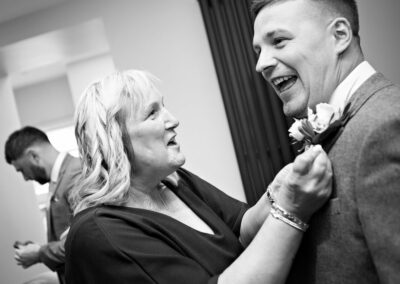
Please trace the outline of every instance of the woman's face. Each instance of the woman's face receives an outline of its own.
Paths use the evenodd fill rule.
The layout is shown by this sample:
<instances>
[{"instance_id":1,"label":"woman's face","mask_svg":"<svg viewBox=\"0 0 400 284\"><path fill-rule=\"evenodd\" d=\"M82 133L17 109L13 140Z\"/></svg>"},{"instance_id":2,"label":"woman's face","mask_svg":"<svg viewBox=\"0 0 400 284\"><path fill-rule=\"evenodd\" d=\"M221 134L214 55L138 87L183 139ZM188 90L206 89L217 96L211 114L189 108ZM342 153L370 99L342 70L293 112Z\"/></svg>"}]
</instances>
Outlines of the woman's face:
<instances>
[{"instance_id":1,"label":"woman's face","mask_svg":"<svg viewBox=\"0 0 400 284\"><path fill-rule=\"evenodd\" d=\"M163 178L176 170L185 163L185 157L180 151L180 147L175 138L176 136L175 128L179 125L179 121L164 107L162 94L152 90L148 95L144 97L143 101L138 108L133 117L126 121L126 125L131 141L134 154L134 168L135 176L149 175L155 178Z\"/></svg>"}]
</instances>

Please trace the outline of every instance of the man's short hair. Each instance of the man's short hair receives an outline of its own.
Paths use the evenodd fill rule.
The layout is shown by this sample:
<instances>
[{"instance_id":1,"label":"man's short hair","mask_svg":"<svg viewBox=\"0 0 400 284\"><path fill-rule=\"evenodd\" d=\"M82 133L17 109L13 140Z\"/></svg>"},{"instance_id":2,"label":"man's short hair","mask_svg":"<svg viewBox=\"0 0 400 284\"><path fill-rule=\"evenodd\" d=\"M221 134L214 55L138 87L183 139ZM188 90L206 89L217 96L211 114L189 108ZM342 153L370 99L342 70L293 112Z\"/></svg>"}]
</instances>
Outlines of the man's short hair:
<instances>
[{"instance_id":1,"label":"man's short hair","mask_svg":"<svg viewBox=\"0 0 400 284\"><path fill-rule=\"evenodd\" d=\"M12 133L8 138L5 144L5 157L8 164L10 164L14 161L21 157L25 150L31 146L37 144L46 143L51 144L47 136L44 132L39 129L30 126L26 126Z\"/></svg>"},{"instance_id":2,"label":"man's short hair","mask_svg":"<svg viewBox=\"0 0 400 284\"><path fill-rule=\"evenodd\" d=\"M338 15L347 19L350 23L352 30L353 36L359 38L359 21L358 10L357 5L355 0L306 0L320 4L328 8L332 12ZM252 0L250 8L253 19L255 18L262 8L268 5L273 4L278 2L289 1L287 0Z\"/></svg>"}]
</instances>

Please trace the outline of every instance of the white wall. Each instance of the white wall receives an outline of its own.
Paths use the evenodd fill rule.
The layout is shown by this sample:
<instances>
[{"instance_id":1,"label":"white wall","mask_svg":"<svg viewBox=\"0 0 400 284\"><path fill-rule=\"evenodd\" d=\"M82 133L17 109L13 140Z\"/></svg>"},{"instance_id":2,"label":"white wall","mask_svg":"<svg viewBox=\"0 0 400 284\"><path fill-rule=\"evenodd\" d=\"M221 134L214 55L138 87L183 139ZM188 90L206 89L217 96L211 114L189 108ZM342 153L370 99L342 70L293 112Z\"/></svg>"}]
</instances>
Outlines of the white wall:
<instances>
[{"instance_id":1,"label":"white wall","mask_svg":"<svg viewBox=\"0 0 400 284\"><path fill-rule=\"evenodd\" d=\"M21 174L16 174L12 166L6 165L4 154L4 144L9 134L21 125L20 124L9 78L4 78L0 80L0 143L1 147L0 156L0 220L1 227L0 232L0 284L7 284L20 283L43 270L43 266L39 265L29 270L24 270L15 264L13 244L16 240L24 241L33 240L43 243L45 240L44 228L41 221L41 216L36 203L33 187L30 183L25 182Z\"/></svg>"},{"instance_id":2,"label":"white wall","mask_svg":"<svg viewBox=\"0 0 400 284\"><path fill-rule=\"evenodd\" d=\"M71 94L75 105L77 104L81 94L86 87L92 82L101 78L115 71L114 63L112 58L108 53L103 55L89 58L85 60L81 60L67 65L67 75L71 89Z\"/></svg>"},{"instance_id":3,"label":"white wall","mask_svg":"<svg viewBox=\"0 0 400 284\"><path fill-rule=\"evenodd\" d=\"M40 129L50 124L52 127L56 126L62 126L73 123L72 121L74 110L74 106L67 78L66 76L59 76L61 77L53 78L39 83L16 89L14 89L14 95L18 110L19 117L22 125L40 125ZM50 108L47 106L53 106Z\"/></svg>"},{"instance_id":4,"label":"white wall","mask_svg":"<svg viewBox=\"0 0 400 284\"><path fill-rule=\"evenodd\" d=\"M400 19L399 15L400 7L400 1L396 0L384 0L380 1L372 0L358 0L360 19L360 26L361 44L367 60L379 71L396 84L400 84L400 58L399 54L400 48Z\"/></svg>"}]
</instances>

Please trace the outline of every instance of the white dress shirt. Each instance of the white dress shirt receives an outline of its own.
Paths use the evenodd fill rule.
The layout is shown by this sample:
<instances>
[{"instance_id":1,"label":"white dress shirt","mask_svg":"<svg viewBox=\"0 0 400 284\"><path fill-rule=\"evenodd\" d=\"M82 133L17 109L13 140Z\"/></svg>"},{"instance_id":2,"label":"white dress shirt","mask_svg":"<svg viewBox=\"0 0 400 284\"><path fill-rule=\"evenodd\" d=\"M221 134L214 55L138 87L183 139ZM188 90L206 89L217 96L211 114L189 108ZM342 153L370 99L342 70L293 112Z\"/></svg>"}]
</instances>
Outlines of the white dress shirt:
<instances>
[{"instance_id":1,"label":"white dress shirt","mask_svg":"<svg viewBox=\"0 0 400 284\"><path fill-rule=\"evenodd\" d=\"M363 61L339 84L333 93L329 102L332 105L338 108L342 111L347 103L351 97L360 86L377 71L366 61Z\"/></svg>"}]
</instances>

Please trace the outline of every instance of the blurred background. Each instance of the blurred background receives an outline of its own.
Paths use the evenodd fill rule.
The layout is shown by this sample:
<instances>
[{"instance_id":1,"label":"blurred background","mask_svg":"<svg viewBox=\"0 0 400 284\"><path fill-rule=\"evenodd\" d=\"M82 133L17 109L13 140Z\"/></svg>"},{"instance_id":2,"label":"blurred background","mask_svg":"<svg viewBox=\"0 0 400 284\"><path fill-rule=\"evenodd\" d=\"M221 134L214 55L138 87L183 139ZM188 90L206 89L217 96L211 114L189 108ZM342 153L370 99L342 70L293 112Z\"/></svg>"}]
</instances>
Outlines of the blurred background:
<instances>
[{"instance_id":1,"label":"blurred background","mask_svg":"<svg viewBox=\"0 0 400 284\"><path fill-rule=\"evenodd\" d=\"M210 43L210 23L206 24L204 5L218 5L225 1L167 0L0 0L0 227L0 284L10 284L21 283L46 270L45 266L37 265L25 270L15 264L12 245L17 240L30 240L42 243L46 242L44 216L41 210L48 188L25 180L4 160L4 143L11 132L25 125L35 126L47 132L52 143L60 150L66 150L77 156L73 127L73 117L75 105L84 87L92 81L118 69L140 69L149 71L162 80L160 88L164 95L166 106L180 121L177 138L187 159L186 167L234 197L244 201L253 198L244 165L249 157L240 157L240 133L236 128L230 108L227 104L226 91L221 84L218 58ZM400 9L400 2L396 0L360 0L359 5L362 46L369 62L395 83L400 83L400 61L398 53L400 49L400 19L397 14ZM292 157L292 152L273 167L269 176L262 178L262 185L284 164ZM250 120L239 127L246 130L254 127ZM249 30L244 38L251 39L252 35ZM249 77L259 76L249 71ZM280 107L274 107L275 112L281 112ZM251 42L245 42L245 46L251 47Z\"/></svg>"}]
</instances>

